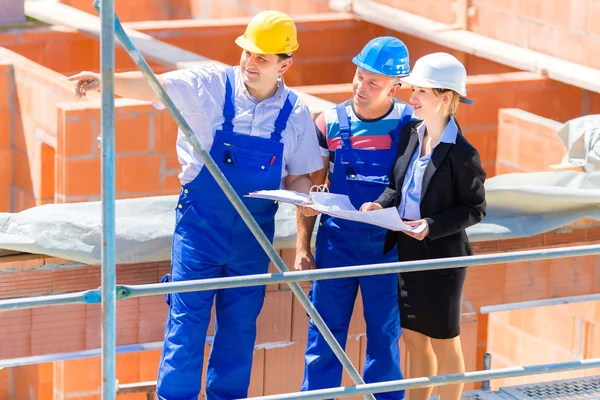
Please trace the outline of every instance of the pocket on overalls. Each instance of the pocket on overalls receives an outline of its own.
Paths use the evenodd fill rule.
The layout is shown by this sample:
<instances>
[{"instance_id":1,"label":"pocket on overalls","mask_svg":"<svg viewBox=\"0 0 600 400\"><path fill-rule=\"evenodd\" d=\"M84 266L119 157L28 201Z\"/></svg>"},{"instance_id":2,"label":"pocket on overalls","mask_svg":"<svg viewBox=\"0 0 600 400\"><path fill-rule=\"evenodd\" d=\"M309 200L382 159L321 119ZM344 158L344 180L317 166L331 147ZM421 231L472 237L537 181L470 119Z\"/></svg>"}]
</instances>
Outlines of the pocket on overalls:
<instances>
[{"instance_id":1,"label":"pocket on overalls","mask_svg":"<svg viewBox=\"0 0 600 400\"><path fill-rule=\"evenodd\" d=\"M365 166L360 168L348 168L346 172L346 181L358 182L376 185L383 185L387 186L389 183L389 172L386 168L374 166L369 167Z\"/></svg>"},{"instance_id":2,"label":"pocket on overalls","mask_svg":"<svg viewBox=\"0 0 600 400\"><path fill-rule=\"evenodd\" d=\"M171 282L171 275L172 274L168 273L164 275L160 283L166 283ZM165 300L166 304L170 306L171 299L171 295L170 293L166 293L165 296Z\"/></svg>"},{"instance_id":3,"label":"pocket on overalls","mask_svg":"<svg viewBox=\"0 0 600 400\"><path fill-rule=\"evenodd\" d=\"M275 161L275 155L269 152L265 152L232 147L222 150L221 156L224 163L236 167L240 167L255 171L268 172L271 165L273 165Z\"/></svg>"}]
</instances>

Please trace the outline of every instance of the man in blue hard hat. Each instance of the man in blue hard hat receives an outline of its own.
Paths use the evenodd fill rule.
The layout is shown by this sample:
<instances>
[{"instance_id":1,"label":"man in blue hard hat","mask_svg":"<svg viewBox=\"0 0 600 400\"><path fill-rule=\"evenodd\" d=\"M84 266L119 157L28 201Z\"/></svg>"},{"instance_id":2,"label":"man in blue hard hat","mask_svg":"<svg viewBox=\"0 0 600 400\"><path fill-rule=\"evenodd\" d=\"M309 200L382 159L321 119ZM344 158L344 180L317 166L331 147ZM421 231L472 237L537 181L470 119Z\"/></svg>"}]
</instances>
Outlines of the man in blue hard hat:
<instances>
[{"instance_id":1,"label":"man in blue hard hat","mask_svg":"<svg viewBox=\"0 0 600 400\"><path fill-rule=\"evenodd\" d=\"M348 195L357 210L363 203L379 196L389 183L388 175L395 159L398 140L402 130L412 118L413 110L411 106L393 98L400 86L399 78L409 74L409 53L403 42L393 37L379 37L370 41L353 60L357 67L353 82L353 98L326 111L317 118L315 124L323 158L323 169L310 175L314 184L321 185L329 178L329 192ZM401 333L398 309L398 274L390 274L314 281L310 295L312 302L342 347L346 344L352 312L359 286L362 294L367 333L367 345L363 379L368 383L402 379L398 341ZM393 262L398 260L394 251L384 255L382 251L386 230L375 226L322 215L317 235L315 257L311 253L310 241L316 217L307 217L299 213L297 247L295 266L297 270ZM312 321L309 325L308 340L305 357L305 373L301 390L306 391L341 386L342 366ZM377 399L403 399L404 391L376 394Z\"/></svg>"}]
</instances>

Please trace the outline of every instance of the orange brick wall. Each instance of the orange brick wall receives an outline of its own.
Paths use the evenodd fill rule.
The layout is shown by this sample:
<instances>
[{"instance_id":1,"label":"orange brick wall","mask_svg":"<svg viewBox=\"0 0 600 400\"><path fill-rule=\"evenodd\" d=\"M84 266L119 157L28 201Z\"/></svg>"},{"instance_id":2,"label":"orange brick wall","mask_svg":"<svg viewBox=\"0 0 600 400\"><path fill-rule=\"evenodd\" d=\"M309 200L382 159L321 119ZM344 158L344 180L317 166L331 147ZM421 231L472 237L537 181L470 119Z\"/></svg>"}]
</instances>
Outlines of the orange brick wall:
<instances>
[{"instance_id":1,"label":"orange brick wall","mask_svg":"<svg viewBox=\"0 0 600 400\"><path fill-rule=\"evenodd\" d=\"M415 1L393 0L373 0L374 2L383 4L427 18L448 24L453 24L456 20L456 14L453 5L457 1L451 0L421 0L417 2Z\"/></svg>"},{"instance_id":2,"label":"orange brick wall","mask_svg":"<svg viewBox=\"0 0 600 400\"><path fill-rule=\"evenodd\" d=\"M596 56L600 50L600 29L595 22L600 18L600 3L596 0L532 0L518 1L496 0L470 0L469 3L475 14L468 19L468 29L479 34L557 57L566 60L600 69L600 58ZM423 0L416 2L397 0L375 0L380 3L448 24L454 24L456 20L455 6L459 3L453 0Z\"/></svg>"},{"instance_id":3,"label":"orange brick wall","mask_svg":"<svg viewBox=\"0 0 600 400\"><path fill-rule=\"evenodd\" d=\"M369 23L356 20L347 14L336 14L296 17L300 47L293 57L294 65L285 75L286 83L291 86L304 85L323 85L350 82L356 68L351 60L371 38L383 35L394 35L404 41L408 48L413 63L420 57L431 52L444 51L450 52L464 59L469 74L513 72L514 69L473 56L467 56L459 52ZM244 32L247 19L234 18L221 21L185 21L145 22L126 24L131 28L150 35L162 41L209 58L233 65L238 65L241 51L234 42L235 38Z\"/></svg>"},{"instance_id":4,"label":"orange brick wall","mask_svg":"<svg viewBox=\"0 0 600 400\"><path fill-rule=\"evenodd\" d=\"M9 33L0 33L0 47L4 47L21 55L32 61L56 72L66 75L70 75L84 70L99 71L100 65L100 42L96 39L77 32L68 28L58 26L11 30ZM115 72L137 70L135 64L125 50L117 46L115 58ZM156 73L166 72L160 64L150 61L149 60L149 64ZM92 2L86 1L85 3L91 6Z\"/></svg>"},{"instance_id":5,"label":"orange brick wall","mask_svg":"<svg viewBox=\"0 0 600 400\"><path fill-rule=\"evenodd\" d=\"M166 111L158 111L148 103L125 99L117 99L115 116L116 148L115 156L116 164L116 194L118 198L126 198L172 194L176 194L180 186L178 178L180 167L175 151L175 143L177 131L175 123ZM56 160L56 201L61 202L86 201L99 199L101 186L99 137L101 124L100 101L62 103L58 105L58 152Z\"/></svg>"},{"instance_id":6,"label":"orange brick wall","mask_svg":"<svg viewBox=\"0 0 600 400\"><path fill-rule=\"evenodd\" d=\"M5 368L0 370L0 400L11 400L13 392L13 382L14 368Z\"/></svg>"},{"instance_id":7,"label":"orange brick wall","mask_svg":"<svg viewBox=\"0 0 600 400\"><path fill-rule=\"evenodd\" d=\"M548 298L596 293L598 289L596 271L600 270L600 257L585 257L469 268L464 290L465 301L462 318L464 351L469 371L480 367L482 355L488 348L488 317L476 313L482 306ZM11 346L0 346L0 357L4 358L77 351L98 348L101 342L100 305L74 305L5 312L0 315L0 337ZM267 287L267 296L263 311L258 321L256 373L263 378L253 377L253 388L258 392L262 389L266 395L280 389L283 382L277 372L296 376L301 366L301 352L306 340L308 317L285 285L274 284ZM26 255L4 258L0 266L0 298L5 298L79 291L98 287L100 283L100 268L40 256L34 257ZM162 295L125 300L117 303L118 345L162 341L167 308ZM486 253L521 249L590 244L600 239L600 225L590 222L585 225L574 224L571 228L524 239L474 243L476 253ZM120 265L117 270L117 283L122 284L155 283L169 268L169 262L132 265ZM357 301L351 324L349 350L351 358L360 366L362 362L364 325L361 302ZM281 252L284 261L290 266L295 254L290 249ZM404 371L411 375L406 364L409 357L403 356ZM276 361L282 357L293 357L293 362ZM297 381L290 378L289 385L297 387ZM213 334L215 325L210 325L209 335ZM272 343L281 343L283 347L274 347ZM276 355L276 351L285 351L284 355ZM303 283L307 292L309 283Z\"/></svg>"},{"instance_id":8,"label":"orange brick wall","mask_svg":"<svg viewBox=\"0 0 600 400\"><path fill-rule=\"evenodd\" d=\"M496 173L500 174L516 172L533 172L546 171L550 165L560 163L567 150L556 132L562 124L518 109L501 109L499 115L499 122L496 167Z\"/></svg>"},{"instance_id":9,"label":"orange brick wall","mask_svg":"<svg viewBox=\"0 0 600 400\"><path fill-rule=\"evenodd\" d=\"M467 83L468 93L476 102L470 106L461 105L458 110L458 118L466 138L480 151L482 163L489 177L510 171L500 168L497 172L497 158L502 156L505 164L514 160L506 160L513 152L532 153L533 158L540 161L532 166L524 164L523 171L536 171L547 170L547 164L558 162L566 150L563 146L552 146L551 152L537 155L536 146L541 145L549 147L548 143L541 143L530 140L536 134L526 135L520 147L510 144L509 133L503 133L505 141L499 149L499 131L498 112L505 107L511 107L517 104L519 108L546 118L563 122L582 115L586 103L589 103L583 90L527 72L515 72L502 74L478 75L470 76ZM297 89L336 103L346 100L351 97L351 84L341 84L339 85L305 86ZM410 89L403 86L397 97L402 100L408 102L410 97ZM545 130L542 137L554 139L551 131ZM542 117L531 116L530 119L545 121ZM527 130L531 127L522 122L523 128ZM544 126L558 124L546 121Z\"/></svg>"},{"instance_id":10,"label":"orange brick wall","mask_svg":"<svg viewBox=\"0 0 600 400\"><path fill-rule=\"evenodd\" d=\"M12 210L12 200L14 165L13 158L13 145L14 127L16 116L16 108L15 85L12 65L8 64L0 64L0 212Z\"/></svg>"},{"instance_id":11,"label":"orange brick wall","mask_svg":"<svg viewBox=\"0 0 600 400\"><path fill-rule=\"evenodd\" d=\"M596 68L600 68L600 58L596 56L600 51L600 29L596 23L600 17L600 3L596 0L539 0L517 1L487 0L472 0L472 4L476 9L476 15L470 22L470 30L477 33L574 62Z\"/></svg>"},{"instance_id":12,"label":"orange brick wall","mask_svg":"<svg viewBox=\"0 0 600 400\"><path fill-rule=\"evenodd\" d=\"M136 1L115 1L115 11L122 22L188 19L208 19L252 16L263 10L270 9L276 9L290 15L309 14L330 11L327 1L317 0L306 0L300 1L288 0L169 0L140 0ZM60 0L61 3L71 6L92 14L98 15L89 0Z\"/></svg>"},{"instance_id":13,"label":"orange brick wall","mask_svg":"<svg viewBox=\"0 0 600 400\"><path fill-rule=\"evenodd\" d=\"M5 49L0 49L0 54L13 65L8 84L15 88L14 93L15 103L10 116L12 134L11 143L13 157L12 194L10 208L3 208L2 211L19 211L42 203L41 181L42 177L42 143L51 147L55 147L56 121L55 104L60 101L72 97L71 87L61 80L63 76L45 68L17 54ZM7 200L1 199L2 204Z\"/></svg>"},{"instance_id":14,"label":"orange brick wall","mask_svg":"<svg viewBox=\"0 0 600 400\"><path fill-rule=\"evenodd\" d=\"M503 368L526 365L562 362L600 357L600 348L598 344L600 333L598 326L600 322L600 301L583 303L562 305L493 313L489 319L489 351L492 355L492 368ZM514 378L492 381L493 387L497 387L598 375L599 369L574 371L536 376Z\"/></svg>"}]
</instances>

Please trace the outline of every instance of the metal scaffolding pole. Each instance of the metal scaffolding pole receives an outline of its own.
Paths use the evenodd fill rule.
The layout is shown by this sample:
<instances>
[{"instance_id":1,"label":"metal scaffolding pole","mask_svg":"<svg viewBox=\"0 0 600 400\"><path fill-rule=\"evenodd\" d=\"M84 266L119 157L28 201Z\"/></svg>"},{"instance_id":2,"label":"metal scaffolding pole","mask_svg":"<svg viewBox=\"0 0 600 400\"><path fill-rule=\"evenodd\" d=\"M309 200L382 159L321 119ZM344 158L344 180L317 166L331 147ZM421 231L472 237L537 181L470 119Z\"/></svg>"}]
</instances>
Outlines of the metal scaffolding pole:
<instances>
[{"instance_id":1,"label":"metal scaffolding pole","mask_svg":"<svg viewBox=\"0 0 600 400\"><path fill-rule=\"evenodd\" d=\"M558 248L479 255L405 262L401 262L320 269L303 271L290 271L282 273L272 273L233 277L215 278L180 282L160 283L136 285L118 285L117 290L117 299L121 300L134 297L139 297L169 293L219 289L282 283L309 281L385 274L405 272L425 271L461 267L482 267L488 265L594 255L600 254L600 245L587 245ZM79 303L93 304L101 301L101 294L99 290L90 290L82 292L66 294L0 300L0 311ZM590 297L586 296L571 297L569 302L584 301L589 301Z\"/></svg>"},{"instance_id":2,"label":"metal scaffolding pole","mask_svg":"<svg viewBox=\"0 0 600 400\"><path fill-rule=\"evenodd\" d=\"M102 374L102 400L116 400L116 263L115 240L115 106L114 79L115 55L114 27L115 23L114 0L103 0L100 4L101 36L100 40L101 54L101 155L102 195L102 238L101 255L102 277L101 285L102 299L102 350L101 354Z\"/></svg>"},{"instance_id":3,"label":"metal scaffolding pole","mask_svg":"<svg viewBox=\"0 0 600 400\"><path fill-rule=\"evenodd\" d=\"M448 385L452 384L485 381L485 380L517 377L559 372L596 368L600 367L600 358L585 360L527 366L523 366L492 370L461 373L437 376L415 378L393 381L366 384L362 385L328 389L255 397L250 399L257 400L319 400L360 395L368 393L382 393L392 391L405 390Z\"/></svg>"},{"instance_id":4,"label":"metal scaffolding pole","mask_svg":"<svg viewBox=\"0 0 600 400\"><path fill-rule=\"evenodd\" d=\"M290 272L274 247L252 216L233 188L179 111L177 107L160 84L142 55L135 46L123 28L117 16L113 12L112 26L121 43L148 81L153 90L158 96L178 125L196 152L204 162L204 167L207 168L233 205L273 263L280 272ZM364 384L363 379L329 329L298 283L290 281L289 287L319 330L354 383L359 384ZM108 26L106 15L101 15L103 29ZM376 400L372 394L364 396L370 400ZM94 5L97 11L100 0L95 0Z\"/></svg>"}]
</instances>

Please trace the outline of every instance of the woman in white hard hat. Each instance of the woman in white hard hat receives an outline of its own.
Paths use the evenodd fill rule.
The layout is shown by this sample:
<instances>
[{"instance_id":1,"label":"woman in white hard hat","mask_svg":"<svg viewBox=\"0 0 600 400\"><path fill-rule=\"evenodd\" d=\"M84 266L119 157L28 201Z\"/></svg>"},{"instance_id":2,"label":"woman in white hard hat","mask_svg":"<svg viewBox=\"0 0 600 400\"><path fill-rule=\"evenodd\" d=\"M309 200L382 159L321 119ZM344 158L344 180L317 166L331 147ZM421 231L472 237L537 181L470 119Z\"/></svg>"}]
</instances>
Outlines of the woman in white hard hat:
<instances>
[{"instance_id":1,"label":"woman in white hard hat","mask_svg":"<svg viewBox=\"0 0 600 400\"><path fill-rule=\"evenodd\" d=\"M458 103L472 104L472 100L466 98L466 72L464 66L452 55L445 53L434 53L418 59L409 77L402 78L401 82L412 87L411 103L414 108L414 114L420 121L409 124L402 132L396 162L391 174L389 186L375 202L366 203L360 208L366 211L396 206L401 217L415 230L411 232L388 231L384 248L386 254L397 244L399 261L406 261L471 255L472 251L465 230L483 219L486 206L484 185L485 175L477 150L464 138L455 116ZM420 377L464 372L464 363L459 336L461 295L467 268L462 268L401 273L399 281L399 307L404 340L410 355L410 377ZM462 390L462 384L439 386L440 400L459 400ZM410 400L430 399L432 387L410 391Z\"/></svg>"}]
</instances>

